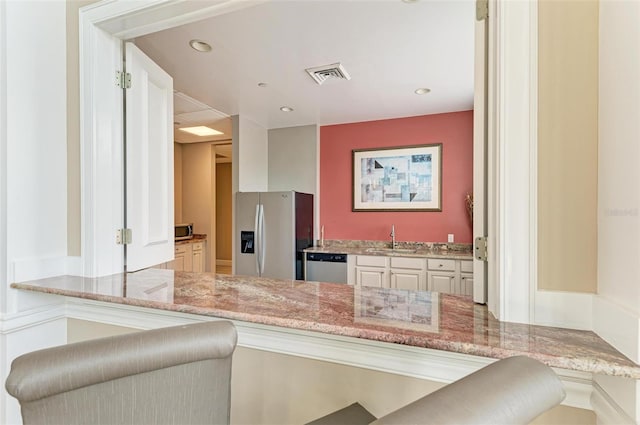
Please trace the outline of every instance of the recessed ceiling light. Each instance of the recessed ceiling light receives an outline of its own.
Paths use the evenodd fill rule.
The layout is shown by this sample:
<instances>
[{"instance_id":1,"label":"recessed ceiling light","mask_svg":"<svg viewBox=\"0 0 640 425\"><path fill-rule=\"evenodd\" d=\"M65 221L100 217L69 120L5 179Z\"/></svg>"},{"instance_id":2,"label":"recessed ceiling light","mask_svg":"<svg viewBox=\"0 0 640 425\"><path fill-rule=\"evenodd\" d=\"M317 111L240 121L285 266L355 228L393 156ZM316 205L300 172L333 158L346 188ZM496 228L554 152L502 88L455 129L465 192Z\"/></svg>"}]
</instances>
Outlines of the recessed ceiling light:
<instances>
[{"instance_id":1,"label":"recessed ceiling light","mask_svg":"<svg viewBox=\"0 0 640 425\"><path fill-rule=\"evenodd\" d=\"M194 40L189 41L189 45L194 49L200 52L210 52L212 49L211 45L203 41L194 39Z\"/></svg>"},{"instance_id":2,"label":"recessed ceiling light","mask_svg":"<svg viewBox=\"0 0 640 425\"><path fill-rule=\"evenodd\" d=\"M421 95L429 93L431 90L427 88L419 88L414 91L415 94Z\"/></svg>"},{"instance_id":3,"label":"recessed ceiling light","mask_svg":"<svg viewBox=\"0 0 640 425\"><path fill-rule=\"evenodd\" d=\"M282 106L280 109L281 111L286 112L292 112L294 109L290 107L286 106Z\"/></svg>"},{"instance_id":4,"label":"recessed ceiling light","mask_svg":"<svg viewBox=\"0 0 640 425\"><path fill-rule=\"evenodd\" d=\"M420 0L402 0L403 2L408 3L415 3L419 1Z\"/></svg>"},{"instance_id":5,"label":"recessed ceiling light","mask_svg":"<svg viewBox=\"0 0 640 425\"><path fill-rule=\"evenodd\" d=\"M224 134L224 133L206 126L194 126L196 127L191 127L179 128L180 131L182 131L199 136L209 136L220 135Z\"/></svg>"}]
</instances>

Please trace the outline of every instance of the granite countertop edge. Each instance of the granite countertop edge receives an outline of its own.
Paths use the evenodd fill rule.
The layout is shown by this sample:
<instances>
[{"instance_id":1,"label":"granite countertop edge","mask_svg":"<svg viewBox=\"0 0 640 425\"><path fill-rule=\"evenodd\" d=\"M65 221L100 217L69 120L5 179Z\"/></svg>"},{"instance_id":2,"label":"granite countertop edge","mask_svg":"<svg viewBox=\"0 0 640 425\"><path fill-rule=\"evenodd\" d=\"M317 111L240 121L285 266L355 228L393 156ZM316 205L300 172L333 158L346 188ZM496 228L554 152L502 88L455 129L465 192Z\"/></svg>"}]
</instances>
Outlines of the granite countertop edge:
<instances>
[{"instance_id":1,"label":"granite countertop edge","mask_svg":"<svg viewBox=\"0 0 640 425\"><path fill-rule=\"evenodd\" d=\"M116 295L97 294L65 288L44 287L27 283L12 283L12 288L112 303L221 318L327 334L351 337L458 353L498 359L523 354L541 361L550 366L564 369L636 379L640 379L640 366L636 367L623 364L618 364L594 357L582 357L550 355L543 352L523 352L519 349L491 346L465 341L448 340L429 334L418 335L406 334L393 328L386 330L365 328L334 323L315 322L293 317L276 317L268 315L251 313L240 310L229 310L212 307L183 304L175 304L158 301L127 298Z\"/></svg>"}]
</instances>

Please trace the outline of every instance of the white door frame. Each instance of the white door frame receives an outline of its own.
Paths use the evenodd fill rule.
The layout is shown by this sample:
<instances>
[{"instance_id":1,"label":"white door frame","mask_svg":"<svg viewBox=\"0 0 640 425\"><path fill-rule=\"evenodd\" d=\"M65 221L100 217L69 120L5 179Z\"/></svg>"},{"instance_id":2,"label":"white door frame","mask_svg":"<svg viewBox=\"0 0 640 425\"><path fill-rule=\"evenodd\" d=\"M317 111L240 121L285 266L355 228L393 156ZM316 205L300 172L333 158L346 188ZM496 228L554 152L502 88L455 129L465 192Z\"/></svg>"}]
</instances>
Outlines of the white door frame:
<instances>
[{"instance_id":1,"label":"white door frame","mask_svg":"<svg viewBox=\"0 0 640 425\"><path fill-rule=\"evenodd\" d=\"M488 308L500 321L531 322L531 292L535 290L535 230L536 202L535 183L536 177L534 155L536 146L536 77L537 3L491 0L489 16L489 82L488 86L489 184L488 210L490 235L489 241ZM96 39L112 37L110 45L116 52L120 47L116 41L153 32L250 6L262 1L224 0L190 1L186 0L153 0L134 2L122 0L113 0L84 7L80 12L80 56L81 108L83 252L84 273L91 276L122 272L122 268L118 261L119 252L113 242L113 234L120 224L115 216L103 216L98 206L122 204L122 195L112 182L108 191L99 190L104 182L121 181L121 164L117 164L117 147L122 145L117 128L122 111L114 105L110 110L100 109L103 93L110 91L111 80L100 79L98 74L110 60L114 71L118 69L118 61L113 55L106 57L104 49L96 48ZM111 122L109 138L115 155L106 158L97 154L106 140L101 124L105 122Z\"/></svg>"},{"instance_id":2,"label":"white door frame","mask_svg":"<svg viewBox=\"0 0 640 425\"><path fill-rule=\"evenodd\" d=\"M488 60L487 43L488 33L487 35L488 19L476 20L475 24L474 73L474 97L473 120L473 193L472 224L472 237L474 244L473 275L473 302L487 304L487 262L480 257L483 253L475 251L475 241L488 235L487 222L487 117L486 113L487 107L487 65Z\"/></svg>"},{"instance_id":3,"label":"white door frame","mask_svg":"<svg viewBox=\"0 0 640 425\"><path fill-rule=\"evenodd\" d=\"M488 170L488 256L488 307L497 319L505 321L528 323L532 322L530 293L536 288L535 274L531 273L537 269L536 250L536 220L537 194L535 190L537 171L534 159L537 146L537 125L535 113L537 109L537 1L489 1L488 80Z\"/></svg>"}]
</instances>

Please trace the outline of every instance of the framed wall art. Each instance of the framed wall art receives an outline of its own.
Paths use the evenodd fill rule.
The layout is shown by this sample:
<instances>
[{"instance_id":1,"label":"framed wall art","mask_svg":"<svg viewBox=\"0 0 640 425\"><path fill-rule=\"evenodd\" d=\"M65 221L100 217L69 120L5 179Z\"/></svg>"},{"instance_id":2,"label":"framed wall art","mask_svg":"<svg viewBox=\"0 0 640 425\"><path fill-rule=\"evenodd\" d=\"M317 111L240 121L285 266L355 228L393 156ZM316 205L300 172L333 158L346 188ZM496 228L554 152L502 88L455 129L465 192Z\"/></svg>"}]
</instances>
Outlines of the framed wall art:
<instances>
[{"instance_id":1,"label":"framed wall art","mask_svg":"<svg viewBox=\"0 0 640 425\"><path fill-rule=\"evenodd\" d=\"M353 150L353 211L441 211L442 183L442 144L431 144L414 146Z\"/></svg>"}]
</instances>

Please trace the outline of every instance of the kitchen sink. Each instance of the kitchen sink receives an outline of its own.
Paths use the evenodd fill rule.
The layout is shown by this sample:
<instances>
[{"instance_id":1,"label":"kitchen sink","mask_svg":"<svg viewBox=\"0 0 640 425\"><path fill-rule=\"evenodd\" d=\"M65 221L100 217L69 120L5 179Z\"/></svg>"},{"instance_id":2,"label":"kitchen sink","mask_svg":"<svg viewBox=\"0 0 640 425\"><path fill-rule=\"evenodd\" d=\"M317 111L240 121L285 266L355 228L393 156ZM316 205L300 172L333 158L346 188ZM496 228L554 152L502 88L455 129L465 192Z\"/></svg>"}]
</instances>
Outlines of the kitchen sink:
<instances>
[{"instance_id":1,"label":"kitchen sink","mask_svg":"<svg viewBox=\"0 0 640 425\"><path fill-rule=\"evenodd\" d=\"M366 250L366 252L375 253L383 253L387 254L392 253L396 253L400 254L405 253L415 253L417 249L408 249L398 248L394 249L390 248L370 248Z\"/></svg>"}]
</instances>

